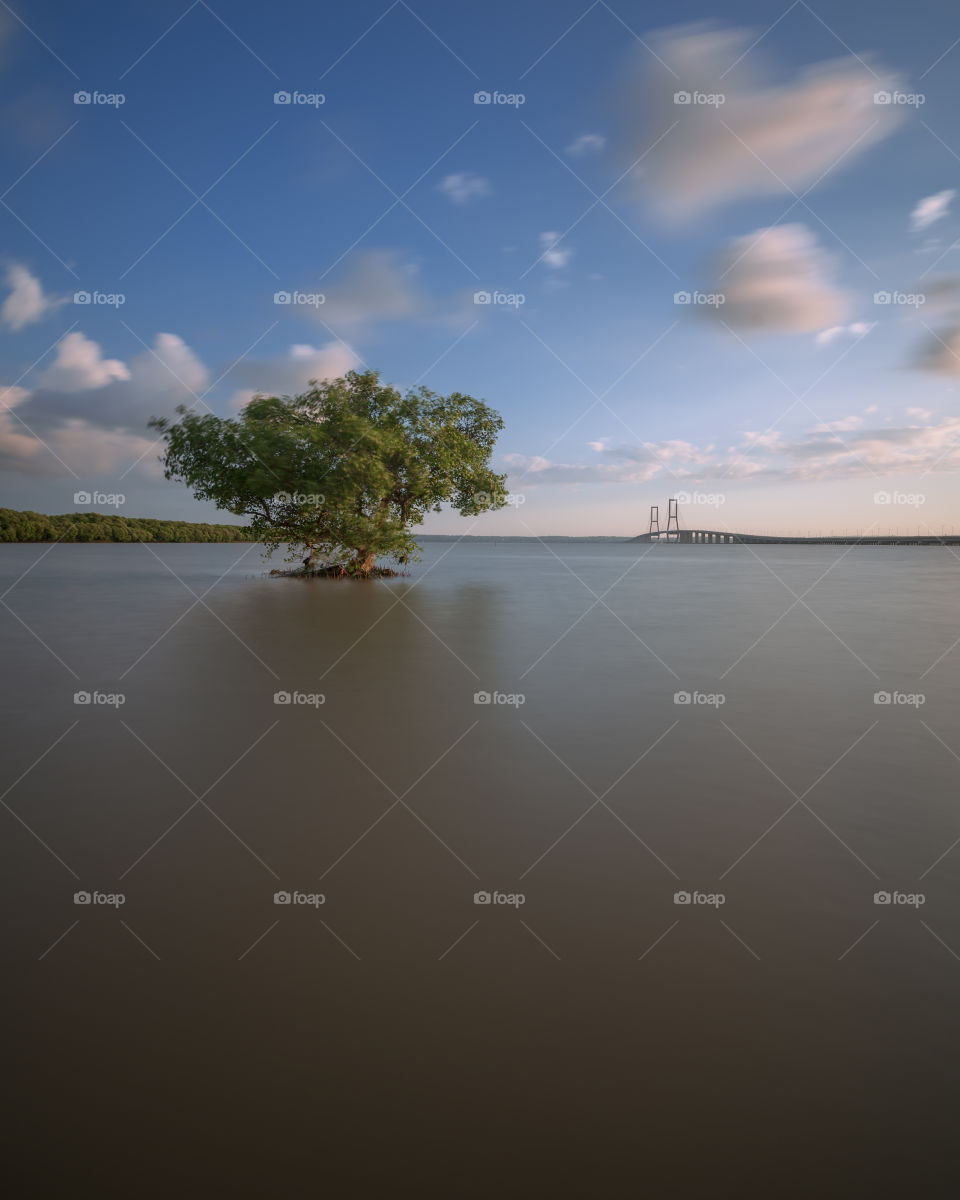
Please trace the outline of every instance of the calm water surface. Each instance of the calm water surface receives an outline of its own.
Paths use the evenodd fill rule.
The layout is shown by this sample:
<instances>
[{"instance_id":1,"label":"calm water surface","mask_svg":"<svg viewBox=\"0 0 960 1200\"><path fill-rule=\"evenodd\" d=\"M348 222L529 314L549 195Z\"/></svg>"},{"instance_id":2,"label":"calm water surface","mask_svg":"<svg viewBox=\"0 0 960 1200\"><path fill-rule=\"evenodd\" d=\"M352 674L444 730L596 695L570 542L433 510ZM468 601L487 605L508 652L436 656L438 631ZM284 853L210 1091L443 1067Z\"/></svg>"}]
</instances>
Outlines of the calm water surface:
<instances>
[{"instance_id":1,"label":"calm water surface","mask_svg":"<svg viewBox=\"0 0 960 1200\"><path fill-rule=\"evenodd\" d=\"M3 634L3 957L9 989L15 1194L66 1194L91 1181L106 1195L422 1195L451 1196L801 1196L956 1195L953 1138L960 975L960 561L947 549L431 543L408 577L371 584L269 579L256 546L10 546L0 549ZM76 891L123 896L123 904L74 904ZM523 902L475 904L475 893L497 893ZM78 692L123 703L74 703ZM275 904L284 891L314 902Z\"/></svg>"}]
</instances>

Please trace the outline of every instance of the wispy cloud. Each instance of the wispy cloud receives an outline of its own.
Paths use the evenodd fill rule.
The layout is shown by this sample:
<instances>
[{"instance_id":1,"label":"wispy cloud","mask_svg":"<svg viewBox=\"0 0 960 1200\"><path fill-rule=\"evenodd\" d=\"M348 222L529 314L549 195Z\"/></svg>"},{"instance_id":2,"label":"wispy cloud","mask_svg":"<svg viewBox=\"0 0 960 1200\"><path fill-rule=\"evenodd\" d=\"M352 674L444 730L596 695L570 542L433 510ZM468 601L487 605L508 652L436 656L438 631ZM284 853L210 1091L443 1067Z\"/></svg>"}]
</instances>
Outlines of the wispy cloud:
<instances>
[{"instance_id":1,"label":"wispy cloud","mask_svg":"<svg viewBox=\"0 0 960 1200\"><path fill-rule=\"evenodd\" d=\"M935 194L921 199L912 210L910 217L910 226L911 232L922 232L947 215L950 205L956 194L955 189L945 189Z\"/></svg>"},{"instance_id":2,"label":"wispy cloud","mask_svg":"<svg viewBox=\"0 0 960 1200\"><path fill-rule=\"evenodd\" d=\"M741 198L785 194L812 185L829 172L846 169L870 147L889 135L903 118L895 106L874 105L874 92L895 89L898 81L881 67L868 72L862 59L850 56L809 66L793 76L769 61L752 30L721 28L702 23L662 31L645 40L676 74L671 75L647 53L640 55L628 102L631 134L620 148L626 164L647 152L636 185L652 210L666 223L687 222L719 206ZM678 93L692 98L686 103L674 101Z\"/></svg>"},{"instance_id":3,"label":"wispy cloud","mask_svg":"<svg viewBox=\"0 0 960 1200\"><path fill-rule=\"evenodd\" d=\"M580 157L601 152L606 147L607 138L598 134L590 133L578 137L566 147L564 152L571 157Z\"/></svg>"},{"instance_id":4,"label":"wispy cloud","mask_svg":"<svg viewBox=\"0 0 960 1200\"><path fill-rule=\"evenodd\" d=\"M29 325L38 322L68 301L66 297L57 297L46 294L39 279L24 266L13 263L6 270L6 281L11 290L0 307L0 321L13 332L17 332Z\"/></svg>"},{"instance_id":5,"label":"wispy cloud","mask_svg":"<svg viewBox=\"0 0 960 1200\"><path fill-rule=\"evenodd\" d=\"M490 195L493 187L488 179L470 172L462 172L446 175L438 186L440 191L457 204L464 204L471 200Z\"/></svg>"}]
</instances>

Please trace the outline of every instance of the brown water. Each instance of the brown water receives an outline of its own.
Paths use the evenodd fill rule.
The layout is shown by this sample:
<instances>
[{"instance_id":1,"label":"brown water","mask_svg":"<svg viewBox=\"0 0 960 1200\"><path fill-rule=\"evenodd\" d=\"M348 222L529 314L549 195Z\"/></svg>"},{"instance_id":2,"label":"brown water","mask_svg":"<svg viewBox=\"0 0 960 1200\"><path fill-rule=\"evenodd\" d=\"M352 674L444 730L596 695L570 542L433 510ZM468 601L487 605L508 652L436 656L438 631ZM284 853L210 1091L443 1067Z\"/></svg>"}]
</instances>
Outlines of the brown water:
<instances>
[{"instance_id":1,"label":"brown water","mask_svg":"<svg viewBox=\"0 0 960 1200\"><path fill-rule=\"evenodd\" d=\"M372 584L268 579L256 548L225 546L11 546L0 549L4 633L2 870L11 1150L15 1195L104 1195L755 1196L955 1195L954 1116L960 957L960 664L957 557L946 550L691 546L431 544L409 577ZM124 904L74 904L77 891L123 894ZM80 691L124 695L123 705L73 703ZM323 703L274 704L277 691L324 697ZM876 891L923 897L923 903L875 904ZM280 891L324 897L323 903L274 904ZM524 903L474 904L474 893L497 891ZM522 703L475 704L477 691L524 698ZM723 903L674 903L678 891L723 897ZM675 704L678 691L724 702ZM875 704L877 691L924 701Z\"/></svg>"}]
</instances>

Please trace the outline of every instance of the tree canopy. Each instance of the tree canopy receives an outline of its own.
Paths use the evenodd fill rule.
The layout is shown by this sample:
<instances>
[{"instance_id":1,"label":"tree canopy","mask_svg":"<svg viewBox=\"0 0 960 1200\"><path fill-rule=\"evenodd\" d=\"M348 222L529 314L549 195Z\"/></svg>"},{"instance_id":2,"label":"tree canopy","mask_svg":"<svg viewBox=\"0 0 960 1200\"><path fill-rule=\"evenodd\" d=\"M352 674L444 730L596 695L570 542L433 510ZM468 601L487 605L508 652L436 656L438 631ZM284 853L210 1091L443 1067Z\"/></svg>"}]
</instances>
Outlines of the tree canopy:
<instances>
[{"instance_id":1,"label":"tree canopy","mask_svg":"<svg viewBox=\"0 0 960 1200\"><path fill-rule=\"evenodd\" d=\"M457 392L444 397L421 387L403 393L381 382L377 371L350 372L342 378L311 384L309 390L295 397L255 396L235 419L198 414L181 407L177 423L155 418L151 423L165 438L164 474L191 487L196 497L249 520L252 533L272 550L285 545L297 556L304 547L308 568L320 560L356 575L369 575L378 556L402 562L418 556L412 529L445 504L468 516L499 508L506 502L505 478L488 465L503 419L482 401Z\"/></svg>"},{"instance_id":2,"label":"tree canopy","mask_svg":"<svg viewBox=\"0 0 960 1200\"><path fill-rule=\"evenodd\" d=\"M237 542L253 541L257 538L249 526L226 525L126 517L93 511L54 515L0 508L0 542Z\"/></svg>"}]
</instances>

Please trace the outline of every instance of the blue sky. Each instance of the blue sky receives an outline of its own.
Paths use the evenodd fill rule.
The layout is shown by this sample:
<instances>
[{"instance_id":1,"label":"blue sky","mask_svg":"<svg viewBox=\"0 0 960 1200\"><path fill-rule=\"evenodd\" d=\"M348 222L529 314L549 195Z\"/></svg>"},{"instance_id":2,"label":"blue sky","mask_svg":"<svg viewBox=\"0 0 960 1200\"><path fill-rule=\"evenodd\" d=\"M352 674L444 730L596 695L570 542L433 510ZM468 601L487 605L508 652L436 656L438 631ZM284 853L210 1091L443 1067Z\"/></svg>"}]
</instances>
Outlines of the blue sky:
<instances>
[{"instance_id":1,"label":"blue sky","mask_svg":"<svg viewBox=\"0 0 960 1200\"><path fill-rule=\"evenodd\" d=\"M0 9L2 204L0 208L0 505L59 513L89 507L74 494L123 495L126 515L219 519L160 473L146 419L185 403L233 413L257 390L290 393L316 377L368 363L397 385L465 391L488 400L507 419L496 459L524 503L482 519L471 532L629 534L645 528L649 505L679 494L684 524L750 530L960 529L955 483L960 460L960 249L960 106L960 13L947 3L790 4L488 3L176 3L34 3ZM466 532L469 522L449 513L430 520L431 531ZM476 104L477 92L511 100ZM307 302L277 304L278 292Z\"/></svg>"}]
</instances>

